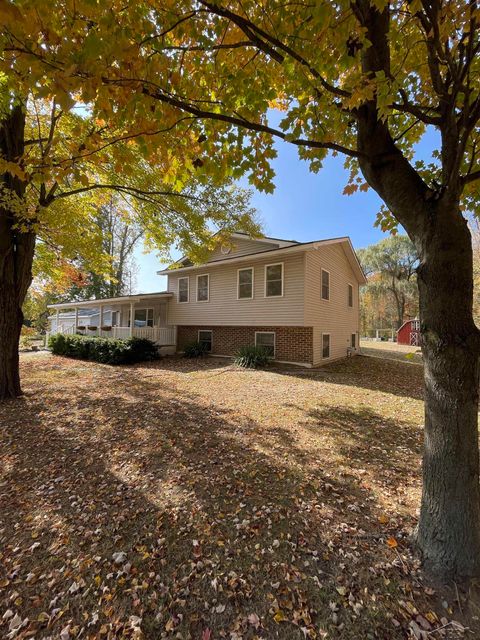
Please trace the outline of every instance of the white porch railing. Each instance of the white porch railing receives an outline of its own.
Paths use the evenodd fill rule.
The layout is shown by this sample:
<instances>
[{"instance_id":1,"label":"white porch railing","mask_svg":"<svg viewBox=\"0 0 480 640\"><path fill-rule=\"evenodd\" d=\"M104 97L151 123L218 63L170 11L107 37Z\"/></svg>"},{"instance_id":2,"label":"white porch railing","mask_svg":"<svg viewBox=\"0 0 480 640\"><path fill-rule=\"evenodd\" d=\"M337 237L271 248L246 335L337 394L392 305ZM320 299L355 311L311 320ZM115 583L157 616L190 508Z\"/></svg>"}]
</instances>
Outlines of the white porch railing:
<instances>
[{"instance_id":1,"label":"white porch railing","mask_svg":"<svg viewBox=\"0 0 480 640\"><path fill-rule=\"evenodd\" d=\"M55 333L72 334L78 333L82 335L109 338L114 338L125 339L131 336L150 339L160 346L172 346L176 344L176 326L152 327L133 327L131 335L130 331L130 327L123 327L115 326L108 330L103 330L99 328L95 329L88 329L86 326L84 330L77 331L74 326L67 326L59 325L58 330L49 332L51 334Z\"/></svg>"},{"instance_id":2,"label":"white porch railing","mask_svg":"<svg viewBox=\"0 0 480 640\"><path fill-rule=\"evenodd\" d=\"M75 332L75 328L72 326L68 326L60 325L59 330L58 332L61 333L65 334L69 334L73 335Z\"/></svg>"},{"instance_id":3,"label":"white porch railing","mask_svg":"<svg viewBox=\"0 0 480 640\"><path fill-rule=\"evenodd\" d=\"M165 326L163 327L133 327L132 334L134 337L145 338L155 341L159 345L176 345L176 332L174 326ZM118 326L112 328L112 337L119 338L128 338L130 335L130 327L116 327ZM103 335L106 332L102 332Z\"/></svg>"}]
</instances>

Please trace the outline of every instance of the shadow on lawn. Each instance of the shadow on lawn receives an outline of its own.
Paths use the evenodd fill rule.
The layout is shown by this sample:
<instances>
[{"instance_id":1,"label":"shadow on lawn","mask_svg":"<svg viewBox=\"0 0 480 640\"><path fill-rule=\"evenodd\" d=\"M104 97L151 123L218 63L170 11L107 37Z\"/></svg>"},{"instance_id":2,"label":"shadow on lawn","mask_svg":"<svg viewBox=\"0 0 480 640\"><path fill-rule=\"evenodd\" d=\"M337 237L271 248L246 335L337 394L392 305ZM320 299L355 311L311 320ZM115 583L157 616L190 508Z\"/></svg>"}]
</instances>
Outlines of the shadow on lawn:
<instances>
[{"instance_id":1,"label":"shadow on lawn","mask_svg":"<svg viewBox=\"0 0 480 640\"><path fill-rule=\"evenodd\" d=\"M367 467L377 474L381 474L384 470L395 474L398 483L402 483L420 472L416 461L421 457L423 434L421 429L399 419L389 419L366 407L354 409L344 406L330 407L307 411L307 419L304 424L313 434L323 433L332 436L338 444L338 452L355 468Z\"/></svg>"},{"instance_id":2,"label":"shadow on lawn","mask_svg":"<svg viewBox=\"0 0 480 640\"><path fill-rule=\"evenodd\" d=\"M318 367L300 371L295 367L285 368L278 365L271 370L281 375L297 376L303 379L309 378L316 379L329 383L350 386L416 399L423 400L423 368L406 363L358 355L351 358L347 358Z\"/></svg>"},{"instance_id":3,"label":"shadow on lawn","mask_svg":"<svg viewBox=\"0 0 480 640\"><path fill-rule=\"evenodd\" d=\"M42 621L38 637L59 632L67 623L82 626L97 612L99 617L89 633L107 624L113 637L123 637L130 616L139 615L146 638L157 638L167 624L198 639L206 628L231 630L254 611L264 620L266 637L287 638L304 637L297 627L275 624L270 612L273 597L282 611L303 610L299 626L329 626L337 573L346 559L332 550L353 544L358 527L368 527L379 513L373 496L354 478L316 469L311 474L301 467L308 455L285 430L265 432L259 423L227 410L208 406L200 397L181 395L175 388L142 379L120 389L112 368L112 380L96 392L79 384L78 393L53 391L0 407L3 471L0 487L2 502L0 537L9 584L0 591L2 601L16 591L23 600L21 615L35 621L55 597L55 607L70 609L47 632ZM338 436L339 444L354 431L356 442L345 449L345 456L355 456L381 473L386 459L370 447L369 455L363 450L380 427L379 417L338 409L334 413L318 412L310 413L309 429L327 428ZM338 615L346 626L342 638L357 637L358 620L346 606ZM360 593L374 578L356 564L351 589ZM392 425L382 425L390 455L401 440L406 448L417 443L403 440L402 430L386 437ZM112 560L112 553L123 551L132 567L123 575ZM381 623L377 604L370 615L365 609L363 624L367 630ZM364 546L361 559L367 568L378 560L378 549ZM320 567L324 572L323 583L332 576L331 592L316 588ZM388 625L389 639L401 636ZM347 507L352 504L362 507L354 512ZM36 578L25 580L30 571Z\"/></svg>"},{"instance_id":4,"label":"shadow on lawn","mask_svg":"<svg viewBox=\"0 0 480 640\"><path fill-rule=\"evenodd\" d=\"M180 355L172 355L163 357L158 360L153 361L149 363L141 363L131 367L138 367L143 370L149 369L162 370L168 372L193 373L219 369L223 369L232 364L232 359L228 358L221 358L213 356L208 356L196 358L187 358Z\"/></svg>"}]
</instances>

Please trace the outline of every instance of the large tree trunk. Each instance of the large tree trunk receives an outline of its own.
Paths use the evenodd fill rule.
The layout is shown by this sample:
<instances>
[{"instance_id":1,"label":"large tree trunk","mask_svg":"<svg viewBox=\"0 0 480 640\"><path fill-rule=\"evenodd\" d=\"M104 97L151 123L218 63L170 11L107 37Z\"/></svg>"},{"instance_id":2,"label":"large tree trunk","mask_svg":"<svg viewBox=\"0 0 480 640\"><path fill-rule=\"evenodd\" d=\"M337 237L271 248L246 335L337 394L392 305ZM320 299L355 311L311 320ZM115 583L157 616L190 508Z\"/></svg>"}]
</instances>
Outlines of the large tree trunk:
<instances>
[{"instance_id":1,"label":"large tree trunk","mask_svg":"<svg viewBox=\"0 0 480 640\"><path fill-rule=\"evenodd\" d=\"M6 269L4 264L0 278L0 400L16 397L22 394L21 390L19 372L19 340L23 317L15 288L10 278L5 278ZM1 255L0 260L5 261L6 257Z\"/></svg>"},{"instance_id":2,"label":"large tree trunk","mask_svg":"<svg viewBox=\"0 0 480 640\"><path fill-rule=\"evenodd\" d=\"M21 389L19 375L19 358L18 353L20 332L23 320L22 306L32 278L32 265L35 243L35 234L27 228L29 224L28 218L20 221L18 213L24 205L25 184L20 177L5 172L1 178L0 186L2 198L0 208L0 400L21 396ZM10 112L0 123L0 153L5 160L15 163L23 156L25 119L23 107L19 105L12 108Z\"/></svg>"},{"instance_id":3,"label":"large tree trunk","mask_svg":"<svg viewBox=\"0 0 480 640\"><path fill-rule=\"evenodd\" d=\"M421 513L416 537L426 571L443 580L467 578L480 575L480 504L478 434L479 333L473 321L473 264L470 232L459 208L460 189L453 176L451 184L436 193L426 185L395 145L385 124L378 120L376 103L372 101L358 110L358 148L366 155L360 159L361 169L368 183L374 188L407 231L420 256L418 275L422 348L425 365L425 435ZM383 37L383 46L369 47L364 54L365 69L372 70L383 68L382 56L388 56L388 41ZM374 12L368 34L371 41L376 43L378 33L387 33L388 14Z\"/></svg>"},{"instance_id":4,"label":"large tree trunk","mask_svg":"<svg viewBox=\"0 0 480 640\"><path fill-rule=\"evenodd\" d=\"M454 195L440 194L438 200L428 189L408 190L409 174L398 155L393 154L390 170L384 166L379 171L364 163L364 173L391 207L398 220L402 221L420 256L418 276L422 349L425 366L425 435L423 465L423 484L421 510L416 538L426 572L444 581L480 576L480 502L478 420L480 338L472 315L473 293L473 264L471 239L467 224L459 211L459 193L453 188Z\"/></svg>"},{"instance_id":5,"label":"large tree trunk","mask_svg":"<svg viewBox=\"0 0 480 640\"><path fill-rule=\"evenodd\" d=\"M421 328L425 366L425 435L422 502L417 538L426 570L444 580L480 576L480 501L478 435L479 335L472 318L473 272L471 238L459 208L461 185L455 161L458 143L454 116L446 103L442 128L442 188L430 187L413 168L393 139L386 122L379 118L376 100L372 98L357 110L357 144L360 152L359 163L366 180L380 196L414 243L420 256L420 266L418 272ZM373 46L362 49L362 70L373 78L378 71L390 75L389 25L389 8L379 11L370 1L357 0L353 7Z\"/></svg>"},{"instance_id":6,"label":"large tree trunk","mask_svg":"<svg viewBox=\"0 0 480 640\"><path fill-rule=\"evenodd\" d=\"M423 468L423 494L417 540L422 553L425 567L428 571L444 579L480 576L480 500L478 435L479 339L472 315L473 285L471 238L467 226L458 211L446 211L440 206L429 230L421 242L421 263L418 271L422 348L425 365L425 438ZM445 203L443 207L458 207L458 203Z\"/></svg>"}]
</instances>

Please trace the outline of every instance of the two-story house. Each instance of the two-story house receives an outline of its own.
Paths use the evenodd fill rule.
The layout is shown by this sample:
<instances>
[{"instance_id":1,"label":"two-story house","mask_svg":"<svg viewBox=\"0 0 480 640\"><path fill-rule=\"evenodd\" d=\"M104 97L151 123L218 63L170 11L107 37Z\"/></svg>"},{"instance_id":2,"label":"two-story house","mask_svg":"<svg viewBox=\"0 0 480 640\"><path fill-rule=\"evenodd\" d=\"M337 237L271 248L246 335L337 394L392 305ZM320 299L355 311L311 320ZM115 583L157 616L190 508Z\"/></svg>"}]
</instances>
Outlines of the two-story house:
<instances>
[{"instance_id":1,"label":"two-story house","mask_svg":"<svg viewBox=\"0 0 480 640\"><path fill-rule=\"evenodd\" d=\"M365 277L348 237L302 243L266 237L253 239L242 233L235 233L229 245L219 245L203 265L195 265L186 259L158 273L167 276L167 291L154 294L142 294L107 300L51 305L57 314L51 317L51 332L84 332L88 335L119 336L136 335L153 338L165 351L182 351L187 342L202 341L213 356L232 356L243 345L260 345L266 348L276 361L314 366L343 357L358 348L359 330L359 286L365 283ZM80 328L79 317L80 309L94 308L98 324ZM61 313L61 309L72 309L71 314ZM110 324L104 324L107 316Z\"/></svg>"}]
</instances>

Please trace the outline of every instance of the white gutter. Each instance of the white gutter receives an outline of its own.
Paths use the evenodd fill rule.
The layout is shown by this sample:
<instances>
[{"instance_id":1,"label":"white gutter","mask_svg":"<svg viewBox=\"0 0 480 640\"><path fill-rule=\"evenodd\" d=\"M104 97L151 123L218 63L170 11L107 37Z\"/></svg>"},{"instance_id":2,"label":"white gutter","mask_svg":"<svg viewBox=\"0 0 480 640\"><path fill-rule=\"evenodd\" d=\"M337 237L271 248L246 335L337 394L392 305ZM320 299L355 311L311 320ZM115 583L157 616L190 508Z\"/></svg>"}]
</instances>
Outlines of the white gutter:
<instances>
[{"instance_id":1,"label":"white gutter","mask_svg":"<svg viewBox=\"0 0 480 640\"><path fill-rule=\"evenodd\" d=\"M136 302L140 302L145 299L168 298L173 297L173 293L167 292L151 294L142 294L131 296L126 296L115 298L111 298L77 302L67 302L47 305L47 308L56 309L69 308L93 308L97 307L101 304L118 304Z\"/></svg>"}]
</instances>

